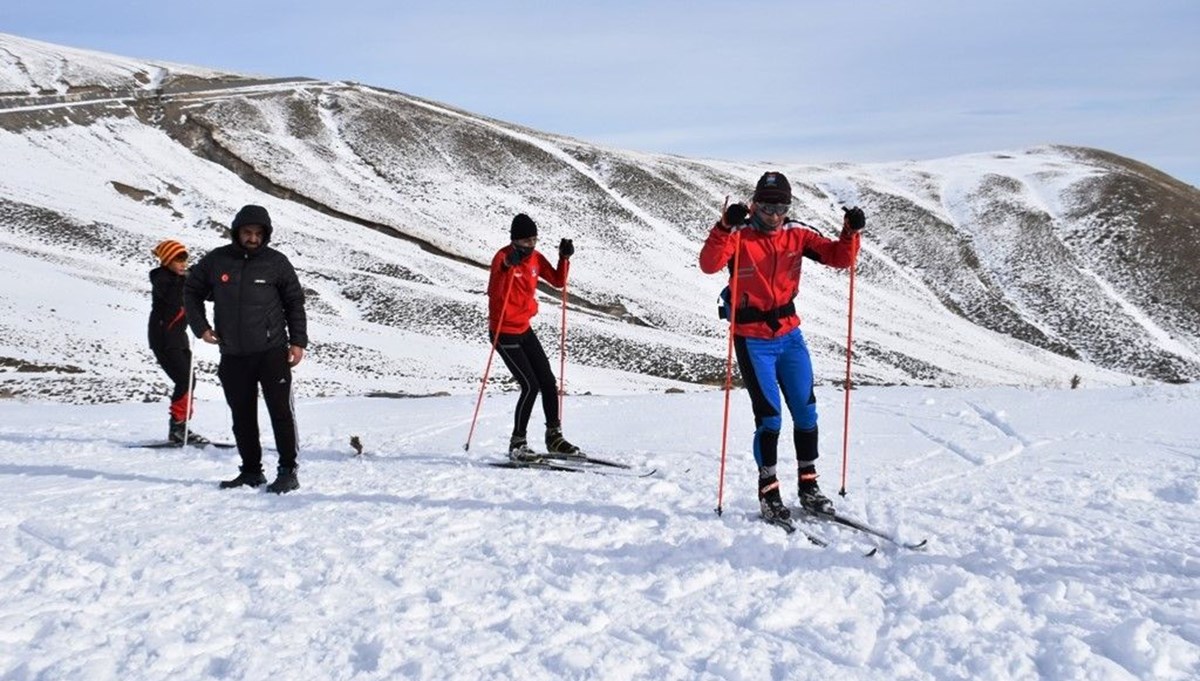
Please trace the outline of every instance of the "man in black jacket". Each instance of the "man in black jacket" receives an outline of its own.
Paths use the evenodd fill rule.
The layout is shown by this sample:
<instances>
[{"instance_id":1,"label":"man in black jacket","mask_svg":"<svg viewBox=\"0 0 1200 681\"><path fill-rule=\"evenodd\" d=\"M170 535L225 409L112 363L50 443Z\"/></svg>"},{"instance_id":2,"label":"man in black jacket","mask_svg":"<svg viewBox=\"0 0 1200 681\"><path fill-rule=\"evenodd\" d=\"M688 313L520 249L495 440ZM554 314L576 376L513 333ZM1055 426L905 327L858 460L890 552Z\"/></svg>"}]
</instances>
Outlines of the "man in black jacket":
<instances>
[{"instance_id":1,"label":"man in black jacket","mask_svg":"<svg viewBox=\"0 0 1200 681\"><path fill-rule=\"evenodd\" d=\"M220 345L221 358L218 375L232 413L234 435L242 462L238 477L220 483L221 488L265 485L257 412L258 385L262 386L279 456L277 478L266 489L281 494L297 489L297 435L292 400L292 368L301 361L308 343L303 291L289 258L268 246L272 231L270 216L264 207L247 204L236 215L231 226L232 244L212 250L191 269L185 284L186 315L192 332L206 342ZM214 326L209 325L204 304L210 297L214 302Z\"/></svg>"}]
</instances>

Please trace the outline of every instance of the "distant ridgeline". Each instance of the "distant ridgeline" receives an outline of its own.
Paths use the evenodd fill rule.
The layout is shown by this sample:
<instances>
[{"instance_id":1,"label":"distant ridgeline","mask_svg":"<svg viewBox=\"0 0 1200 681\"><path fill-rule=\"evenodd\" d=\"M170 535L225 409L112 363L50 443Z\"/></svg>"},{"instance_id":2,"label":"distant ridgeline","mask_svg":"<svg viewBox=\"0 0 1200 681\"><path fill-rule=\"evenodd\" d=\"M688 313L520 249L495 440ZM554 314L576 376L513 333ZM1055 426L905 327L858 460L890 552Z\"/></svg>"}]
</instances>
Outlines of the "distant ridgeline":
<instances>
[{"instance_id":1,"label":"distant ridgeline","mask_svg":"<svg viewBox=\"0 0 1200 681\"><path fill-rule=\"evenodd\" d=\"M312 348L296 385L301 394L470 392L486 360L486 269L516 212L529 212L543 229L543 245L570 236L576 245L568 288L568 391L651 390L723 383L727 328L714 312L724 276L700 273L696 256L726 197L745 201L764 166L618 151L489 119L438 103L355 83L255 78L194 67L144 62L0 35L0 210L0 390L4 396L85 401L160 399L163 386L145 344L150 247L162 238L179 239L198 255L225 242L232 213L245 202L269 206L276 225L273 243L295 262L308 295ZM841 205L861 205L868 218L856 279L853 377L860 384L1088 386L1200 379L1200 212L1200 191L1135 161L1094 149L1050 146L919 162L778 166L794 187L791 216L831 236L840 229ZM845 366L848 274L806 264L797 303L820 383L841 382ZM556 355L561 298L547 288L537 320ZM217 359L199 351L202 384ZM21 367L70 367L30 372Z\"/></svg>"}]
</instances>

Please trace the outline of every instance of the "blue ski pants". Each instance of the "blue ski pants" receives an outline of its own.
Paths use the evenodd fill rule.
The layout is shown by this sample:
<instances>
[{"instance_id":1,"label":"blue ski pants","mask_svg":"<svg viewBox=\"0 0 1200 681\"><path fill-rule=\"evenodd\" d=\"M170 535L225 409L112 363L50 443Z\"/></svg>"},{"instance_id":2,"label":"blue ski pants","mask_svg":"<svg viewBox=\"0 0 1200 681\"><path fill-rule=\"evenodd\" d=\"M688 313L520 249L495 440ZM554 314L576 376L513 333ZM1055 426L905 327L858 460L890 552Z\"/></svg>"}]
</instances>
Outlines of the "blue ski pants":
<instances>
[{"instance_id":1,"label":"blue ski pants","mask_svg":"<svg viewBox=\"0 0 1200 681\"><path fill-rule=\"evenodd\" d=\"M797 460L802 464L809 463L817 458L817 414L811 357L800 329L796 329L780 337L769 339L735 336L734 343L740 372L751 399L756 427L753 446L755 460L760 470L774 470L778 460L778 442L782 424L782 406L785 401L792 418Z\"/></svg>"}]
</instances>

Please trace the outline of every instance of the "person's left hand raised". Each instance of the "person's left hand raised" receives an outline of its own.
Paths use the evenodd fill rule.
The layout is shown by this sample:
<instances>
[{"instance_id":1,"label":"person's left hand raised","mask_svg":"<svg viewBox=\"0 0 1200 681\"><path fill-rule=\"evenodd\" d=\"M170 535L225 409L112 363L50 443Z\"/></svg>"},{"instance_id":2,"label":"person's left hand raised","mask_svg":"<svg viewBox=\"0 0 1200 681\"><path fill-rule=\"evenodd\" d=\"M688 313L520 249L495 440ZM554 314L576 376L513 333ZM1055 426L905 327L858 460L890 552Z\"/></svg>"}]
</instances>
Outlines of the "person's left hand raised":
<instances>
[{"instance_id":1,"label":"person's left hand raised","mask_svg":"<svg viewBox=\"0 0 1200 681\"><path fill-rule=\"evenodd\" d=\"M847 208L843 207L844 213L844 227L848 228L857 232L862 230L865 226L866 220L865 215L862 209L857 207Z\"/></svg>"}]
</instances>

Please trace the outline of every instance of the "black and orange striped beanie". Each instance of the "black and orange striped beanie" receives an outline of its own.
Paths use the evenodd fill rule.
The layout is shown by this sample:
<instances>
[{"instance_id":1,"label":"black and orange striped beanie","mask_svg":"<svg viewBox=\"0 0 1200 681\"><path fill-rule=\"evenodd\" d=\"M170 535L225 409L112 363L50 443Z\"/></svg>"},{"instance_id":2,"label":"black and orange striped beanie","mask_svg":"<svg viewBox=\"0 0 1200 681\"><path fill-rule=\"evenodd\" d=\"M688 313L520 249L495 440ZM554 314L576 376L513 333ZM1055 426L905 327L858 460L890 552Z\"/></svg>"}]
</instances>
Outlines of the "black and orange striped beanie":
<instances>
[{"instance_id":1,"label":"black and orange striped beanie","mask_svg":"<svg viewBox=\"0 0 1200 681\"><path fill-rule=\"evenodd\" d=\"M160 265L164 266L181 255L187 256L187 249L182 243L172 240L164 240L155 246L152 252L160 261Z\"/></svg>"}]
</instances>

